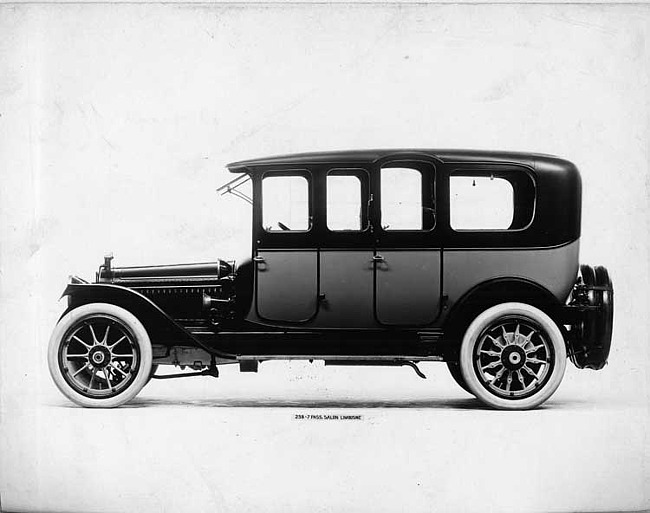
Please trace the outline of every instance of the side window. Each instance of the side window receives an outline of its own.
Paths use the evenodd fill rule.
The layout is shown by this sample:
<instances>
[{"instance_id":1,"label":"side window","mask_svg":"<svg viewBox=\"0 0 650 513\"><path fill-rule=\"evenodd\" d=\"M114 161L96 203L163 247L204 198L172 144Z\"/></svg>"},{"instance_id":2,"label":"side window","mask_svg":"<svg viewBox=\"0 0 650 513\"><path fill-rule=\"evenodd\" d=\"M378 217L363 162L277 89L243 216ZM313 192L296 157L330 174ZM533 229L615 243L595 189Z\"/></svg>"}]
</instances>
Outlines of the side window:
<instances>
[{"instance_id":1,"label":"side window","mask_svg":"<svg viewBox=\"0 0 650 513\"><path fill-rule=\"evenodd\" d=\"M363 229L364 225L363 221L364 215L362 203L362 185L361 180L358 175L343 171L333 171L327 174L327 202L326 206L327 210L327 226L329 230L336 231L359 231Z\"/></svg>"},{"instance_id":2,"label":"side window","mask_svg":"<svg viewBox=\"0 0 650 513\"><path fill-rule=\"evenodd\" d=\"M404 230L427 230L433 228L433 207L429 204L432 200L432 190L425 194L423 174L418 168L401 165L390 165L382 168L380 177L381 185L381 223L382 229L387 231ZM426 206L422 200L426 198Z\"/></svg>"},{"instance_id":3,"label":"side window","mask_svg":"<svg viewBox=\"0 0 650 513\"><path fill-rule=\"evenodd\" d=\"M451 227L456 230L505 230L518 228L512 224L515 217L515 202L513 185L507 179L490 176L473 176L451 175L450 180L450 219Z\"/></svg>"},{"instance_id":4,"label":"side window","mask_svg":"<svg viewBox=\"0 0 650 513\"><path fill-rule=\"evenodd\" d=\"M309 182L304 176L294 175L283 175L275 176L271 175L263 178L262 183L262 201L263 209L262 216L264 229L269 232L288 231L307 231L311 228L309 202Z\"/></svg>"}]
</instances>

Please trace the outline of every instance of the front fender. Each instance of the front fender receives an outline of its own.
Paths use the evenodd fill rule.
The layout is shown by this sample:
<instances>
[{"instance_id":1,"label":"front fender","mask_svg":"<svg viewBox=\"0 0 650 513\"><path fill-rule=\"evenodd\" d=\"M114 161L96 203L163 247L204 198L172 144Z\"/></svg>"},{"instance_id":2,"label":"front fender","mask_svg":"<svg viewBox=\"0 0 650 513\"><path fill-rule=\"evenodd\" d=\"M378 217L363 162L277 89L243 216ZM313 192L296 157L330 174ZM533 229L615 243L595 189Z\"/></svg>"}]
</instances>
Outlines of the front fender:
<instances>
[{"instance_id":1,"label":"front fender","mask_svg":"<svg viewBox=\"0 0 650 513\"><path fill-rule=\"evenodd\" d=\"M63 293L62 297L68 296L68 307L63 315L80 306L91 303L99 302L113 304L121 307L133 313L143 324L153 344L157 344L170 346L177 345L200 347L212 354L226 358L232 356L207 347L167 314L148 298L133 290L122 286L107 284L83 284L69 283Z\"/></svg>"}]
</instances>

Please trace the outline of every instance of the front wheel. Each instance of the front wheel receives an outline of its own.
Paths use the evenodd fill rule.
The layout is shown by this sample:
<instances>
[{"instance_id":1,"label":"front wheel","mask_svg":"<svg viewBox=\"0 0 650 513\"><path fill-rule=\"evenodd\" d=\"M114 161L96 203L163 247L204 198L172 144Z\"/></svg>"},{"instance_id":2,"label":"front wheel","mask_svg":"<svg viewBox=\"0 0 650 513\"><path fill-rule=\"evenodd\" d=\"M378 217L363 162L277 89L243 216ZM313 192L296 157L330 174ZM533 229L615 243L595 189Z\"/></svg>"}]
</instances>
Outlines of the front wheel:
<instances>
[{"instance_id":1,"label":"front wheel","mask_svg":"<svg viewBox=\"0 0 650 513\"><path fill-rule=\"evenodd\" d=\"M69 312L57 324L50 339L48 351L48 364L51 375L57 387L68 399L84 407L101 407L106 408L120 406L135 397L149 379L152 367L152 350L150 340L144 327L136 317L126 310L114 305L102 303L84 305Z\"/></svg>"},{"instance_id":2,"label":"front wheel","mask_svg":"<svg viewBox=\"0 0 650 513\"><path fill-rule=\"evenodd\" d=\"M564 339L556 323L546 314L533 306L522 303L504 303L490 308L482 313L470 324L463 338L460 354L460 366L464 380L472 393L485 404L498 409L519 410L535 408L547 400L557 389L563 377L566 365L566 351Z\"/></svg>"}]
</instances>

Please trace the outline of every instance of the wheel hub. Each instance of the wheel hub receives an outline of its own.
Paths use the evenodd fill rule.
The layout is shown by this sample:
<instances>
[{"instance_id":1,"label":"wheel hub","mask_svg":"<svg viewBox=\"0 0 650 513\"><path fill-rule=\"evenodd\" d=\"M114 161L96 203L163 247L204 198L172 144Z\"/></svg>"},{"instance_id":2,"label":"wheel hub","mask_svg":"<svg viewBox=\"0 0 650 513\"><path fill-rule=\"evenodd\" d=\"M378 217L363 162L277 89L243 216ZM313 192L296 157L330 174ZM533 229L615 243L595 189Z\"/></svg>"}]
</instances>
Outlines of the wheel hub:
<instances>
[{"instance_id":1,"label":"wheel hub","mask_svg":"<svg viewBox=\"0 0 650 513\"><path fill-rule=\"evenodd\" d=\"M89 361L92 366L98 369L101 369L107 366L111 361L111 353L106 347L102 346L95 346L89 350Z\"/></svg>"},{"instance_id":2,"label":"wheel hub","mask_svg":"<svg viewBox=\"0 0 650 513\"><path fill-rule=\"evenodd\" d=\"M510 345L505 348L502 353L501 360L504 367L511 371L520 370L526 363L526 352L522 348L518 346L514 346Z\"/></svg>"}]
</instances>

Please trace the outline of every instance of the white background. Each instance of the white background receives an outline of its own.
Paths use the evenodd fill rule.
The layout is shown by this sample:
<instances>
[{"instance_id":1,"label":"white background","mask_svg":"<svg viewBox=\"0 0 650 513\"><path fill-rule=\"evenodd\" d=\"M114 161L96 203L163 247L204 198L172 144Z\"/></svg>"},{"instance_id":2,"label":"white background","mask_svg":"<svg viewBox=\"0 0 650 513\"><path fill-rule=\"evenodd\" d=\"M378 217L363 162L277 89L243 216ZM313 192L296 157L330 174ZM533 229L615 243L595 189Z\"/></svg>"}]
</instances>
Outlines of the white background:
<instances>
[{"instance_id":1,"label":"white background","mask_svg":"<svg viewBox=\"0 0 650 513\"><path fill-rule=\"evenodd\" d=\"M648 271L649 9L643 6L441 5L58 5L0 5L0 388L0 495L8 511L529 511L630 510L650 507L648 423L649 338ZM598 373L570 368L557 394L541 410L514 414L484 410L452 382L444 365L422 365L430 379L421 381L408 369L344 369L297 363L264 363L258 375L239 374L235 367L224 369L221 378L151 383L131 406L108 412L75 408L54 389L45 365L46 344L64 304L56 302L71 272L91 279L105 252L115 252L115 266L240 258L250 251L250 215L245 202L216 195L215 188L230 178L223 166L232 160L299 151L400 146L525 150L554 153L576 162L584 176L582 262L608 266L616 288L615 331L610 365ZM362 414L361 421L297 421L295 414Z\"/></svg>"}]
</instances>

